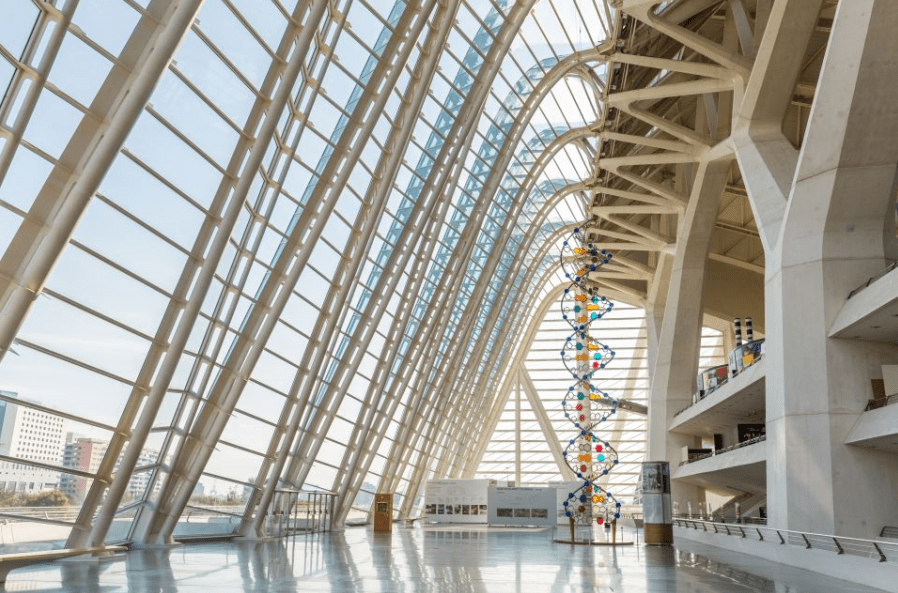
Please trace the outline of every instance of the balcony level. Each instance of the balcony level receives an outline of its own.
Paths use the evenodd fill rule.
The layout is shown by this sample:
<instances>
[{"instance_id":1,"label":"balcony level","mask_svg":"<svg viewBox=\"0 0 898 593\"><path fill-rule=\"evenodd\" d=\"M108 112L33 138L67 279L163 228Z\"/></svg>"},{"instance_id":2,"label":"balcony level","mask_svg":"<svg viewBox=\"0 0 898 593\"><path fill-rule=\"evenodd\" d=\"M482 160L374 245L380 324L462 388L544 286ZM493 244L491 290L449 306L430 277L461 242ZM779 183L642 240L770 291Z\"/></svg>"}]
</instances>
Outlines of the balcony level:
<instances>
[{"instance_id":1,"label":"balcony level","mask_svg":"<svg viewBox=\"0 0 898 593\"><path fill-rule=\"evenodd\" d=\"M766 393L766 368L765 359L761 358L732 379L691 406L677 413L668 428L670 432L699 436L710 436L716 434L733 434L739 424L764 423L765 419Z\"/></svg>"},{"instance_id":2,"label":"balcony level","mask_svg":"<svg viewBox=\"0 0 898 593\"><path fill-rule=\"evenodd\" d=\"M860 416L846 439L846 444L856 445L898 454L898 402L893 404L866 411Z\"/></svg>"},{"instance_id":3,"label":"balcony level","mask_svg":"<svg viewBox=\"0 0 898 593\"><path fill-rule=\"evenodd\" d=\"M700 486L718 492L726 491L731 493L744 492L755 494L766 494L766 465L767 453L766 440L764 436L717 451L701 459L683 463L673 473L672 479Z\"/></svg>"},{"instance_id":4,"label":"balcony level","mask_svg":"<svg viewBox=\"0 0 898 593\"><path fill-rule=\"evenodd\" d=\"M835 338L844 338L888 342L898 341L898 267L891 267L887 272L880 276L872 278L869 283L854 291L843 306L830 329L829 336Z\"/></svg>"}]
</instances>

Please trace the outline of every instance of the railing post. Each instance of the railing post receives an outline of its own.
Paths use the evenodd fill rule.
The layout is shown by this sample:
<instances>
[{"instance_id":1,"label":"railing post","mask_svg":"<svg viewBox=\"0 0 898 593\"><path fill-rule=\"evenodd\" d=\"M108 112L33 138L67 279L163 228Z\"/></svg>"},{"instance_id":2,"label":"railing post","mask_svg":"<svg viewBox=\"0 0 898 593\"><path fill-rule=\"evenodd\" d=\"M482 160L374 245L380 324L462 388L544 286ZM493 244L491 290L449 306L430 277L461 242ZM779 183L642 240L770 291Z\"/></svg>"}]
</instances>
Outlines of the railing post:
<instances>
[{"instance_id":1,"label":"railing post","mask_svg":"<svg viewBox=\"0 0 898 593\"><path fill-rule=\"evenodd\" d=\"M837 538L834 537L832 538L838 550L838 552L837 552L839 555L844 554L844 550L838 541Z\"/></svg>"},{"instance_id":2,"label":"railing post","mask_svg":"<svg viewBox=\"0 0 898 593\"><path fill-rule=\"evenodd\" d=\"M741 533L741 537L744 538L746 537L744 529L740 526L739 525L739 529Z\"/></svg>"},{"instance_id":3,"label":"railing post","mask_svg":"<svg viewBox=\"0 0 898 593\"><path fill-rule=\"evenodd\" d=\"M785 544L786 543L781 533L780 533L778 529L776 532L779 537L781 541L781 544Z\"/></svg>"},{"instance_id":4,"label":"railing post","mask_svg":"<svg viewBox=\"0 0 898 593\"><path fill-rule=\"evenodd\" d=\"M884 554L881 549L876 542L873 542L873 545L880 557L880 562L886 562L887 560L886 556Z\"/></svg>"},{"instance_id":5,"label":"railing post","mask_svg":"<svg viewBox=\"0 0 898 593\"><path fill-rule=\"evenodd\" d=\"M802 537L804 540L806 544L806 549L811 549L811 547L812 547L810 542L804 533L801 533Z\"/></svg>"},{"instance_id":6,"label":"railing post","mask_svg":"<svg viewBox=\"0 0 898 593\"><path fill-rule=\"evenodd\" d=\"M759 528L756 528L756 530L759 536L759 541L764 541L764 538Z\"/></svg>"}]
</instances>

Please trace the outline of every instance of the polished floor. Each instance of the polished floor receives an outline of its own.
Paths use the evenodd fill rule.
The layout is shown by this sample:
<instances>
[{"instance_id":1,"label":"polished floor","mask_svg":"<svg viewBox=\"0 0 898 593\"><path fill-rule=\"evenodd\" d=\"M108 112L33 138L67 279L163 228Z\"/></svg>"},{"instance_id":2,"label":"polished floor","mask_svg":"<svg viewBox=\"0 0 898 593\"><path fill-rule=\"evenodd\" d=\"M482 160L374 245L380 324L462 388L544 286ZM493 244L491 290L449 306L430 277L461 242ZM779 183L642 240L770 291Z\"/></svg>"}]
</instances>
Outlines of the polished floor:
<instances>
[{"instance_id":1,"label":"polished floor","mask_svg":"<svg viewBox=\"0 0 898 593\"><path fill-rule=\"evenodd\" d=\"M874 589L686 541L673 548L578 546L553 543L551 530L419 525L399 528L391 534L375 534L368 528L349 528L345 533L309 535L264 542L226 542L183 545L168 549L133 551L110 560L73 560L12 571L6 585L6 591L129 592L147 593L332 591L337 592L511 592L718 593L772 592L777 593L877 593Z\"/></svg>"}]
</instances>

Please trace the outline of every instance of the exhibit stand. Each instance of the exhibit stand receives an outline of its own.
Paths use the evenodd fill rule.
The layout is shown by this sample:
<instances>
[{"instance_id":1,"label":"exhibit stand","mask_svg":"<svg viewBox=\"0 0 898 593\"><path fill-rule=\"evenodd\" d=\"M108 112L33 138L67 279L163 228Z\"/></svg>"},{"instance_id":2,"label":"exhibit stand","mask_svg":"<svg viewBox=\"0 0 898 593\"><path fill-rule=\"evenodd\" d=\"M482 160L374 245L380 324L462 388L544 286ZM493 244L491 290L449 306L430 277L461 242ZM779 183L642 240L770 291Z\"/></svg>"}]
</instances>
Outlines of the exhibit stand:
<instances>
[{"instance_id":1,"label":"exhibit stand","mask_svg":"<svg viewBox=\"0 0 898 593\"><path fill-rule=\"evenodd\" d=\"M644 527L644 540L647 545L671 545L673 541L673 523L672 518L670 472L669 463L664 461L648 461L643 463L640 479L643 509Z\"/></svg>"},{"instance_id":2,"label":"exhibit stand","mask_svg":"<svg viewBox=\"0 0 898 593\"><path fill-rule=\"evenodd\" d=\"M489 479L447 480L431 480L427 482L425 492L425 520L429 523L449 523L486 524L488 515L488 489L497 484L496 480Z\"/></svg>"},{"instance_id":3,"label":"exhibit stand","mask_svg":"<svg viewBox=\"0 0 898 593\"><path fill-rule=\"evenodd\" d=\"M491 526L550 526L556 524L557 492L555 488L532 487L491 487L488 491L488 521Z\"/></svg>"},{"instance_id":4,"label":"exhibit stand","mask_svg":"<svg viewBox=\"0 0 898 593\"><path fill-rule=\"evenodd\" d=\"M393 505L394 493L376 493L374 501L374 532L386 532L388 533L392 531Z\"/></svg>"}]
</instances>

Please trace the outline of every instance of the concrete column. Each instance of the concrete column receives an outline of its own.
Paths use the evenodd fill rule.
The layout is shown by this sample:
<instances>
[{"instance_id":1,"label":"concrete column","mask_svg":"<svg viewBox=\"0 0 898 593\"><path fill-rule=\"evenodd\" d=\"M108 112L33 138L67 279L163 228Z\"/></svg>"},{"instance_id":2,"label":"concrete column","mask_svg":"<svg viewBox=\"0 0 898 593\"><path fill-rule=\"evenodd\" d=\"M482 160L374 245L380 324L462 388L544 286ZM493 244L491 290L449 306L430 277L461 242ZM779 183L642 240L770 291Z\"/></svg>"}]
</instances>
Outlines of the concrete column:
<instances>
[{"instance_id":1,"label":"concrete column","mask_svg":"<svg viewBox=\"0 0 898 593\"><path fill-rule=\"evenodd\" d=\"M798 156L796 151L782 132L782 122L793 95L793 91L804 61L808 44L818 21L822 0L780 0L771 9L769 1L758 3L758 20L764 19L766 27L740 109L736 115L731 140L743 174L744 183L750 195L753 211L765 250L769 253L777 239Z\"/></svg>"},{"instance_id":2,"label":"concrete column","mask_svg":"<svg viewBox=\"0 0 898 593\"><path fill-rule=\"evenodd\" d=\"M682 446L692 446L693 439L667 432L667 428L677 411L691 404L697 370L703 314L703 290L707 258L720 198L725 185L732 157L716 160L704 160L699 164L689 203L682 222L671 272L670 287L665 304L663 323L658 337L649 398L649 411L647 460L670 461L673 471L679 464ZM672 499L686 509L686 501L699 502L701 494L694 486L674 483ZM653 320L650 314L648 321L651 326Z\"/></svg>"},{"instance_id":3,"label":"concrete column","mask_svg":"<svg viewBox=\"0 0 898 593\"><path fill-rule=\"evenodd\" d=\"M885 267L887 260L896 258L894 212L898 150L898 110L894 102L894 82L898 77L898 12L889 0L855 0L838 8L777 248L768 259L766 297L768 353L767 382L767 471L769 522L774 527L871 539L898 514L898 500L895 496L898 456L842 444L870 395L870 382L881 364L898 362L894 345L828 337L828 329L852 290Z\"/></svg>"}]
</instances>

